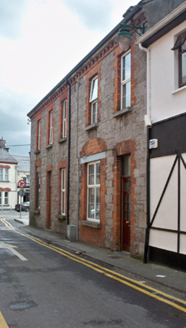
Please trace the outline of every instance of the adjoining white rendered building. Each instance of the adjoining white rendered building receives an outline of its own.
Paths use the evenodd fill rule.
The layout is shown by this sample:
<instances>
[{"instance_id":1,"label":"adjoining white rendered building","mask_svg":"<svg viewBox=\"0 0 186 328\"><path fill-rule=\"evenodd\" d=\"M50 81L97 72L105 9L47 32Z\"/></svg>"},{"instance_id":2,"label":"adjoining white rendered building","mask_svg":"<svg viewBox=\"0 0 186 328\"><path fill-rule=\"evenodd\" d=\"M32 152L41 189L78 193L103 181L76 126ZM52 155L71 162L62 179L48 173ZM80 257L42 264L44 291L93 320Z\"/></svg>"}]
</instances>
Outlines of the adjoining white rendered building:
<instances>
[{"instance_id":1,"label":"adjoining white rendered building","mask_svg":"<svg viewBox=\"0 0 186 328\"><path fill-rule=\"evenodd\" d=\"M26 156L13 156L9 153L9 149L6 146L6 141L1 138L0 141L0 210L7 209L14 209L16 204L22 201L29 201L29 187L30 183L29 179L30 175L30 158ZM18 188L18 180L25 180L26 184L24 190L25 194L23 198L20 198L18 194L20 188Z\"/></svg>"}]
</instances>

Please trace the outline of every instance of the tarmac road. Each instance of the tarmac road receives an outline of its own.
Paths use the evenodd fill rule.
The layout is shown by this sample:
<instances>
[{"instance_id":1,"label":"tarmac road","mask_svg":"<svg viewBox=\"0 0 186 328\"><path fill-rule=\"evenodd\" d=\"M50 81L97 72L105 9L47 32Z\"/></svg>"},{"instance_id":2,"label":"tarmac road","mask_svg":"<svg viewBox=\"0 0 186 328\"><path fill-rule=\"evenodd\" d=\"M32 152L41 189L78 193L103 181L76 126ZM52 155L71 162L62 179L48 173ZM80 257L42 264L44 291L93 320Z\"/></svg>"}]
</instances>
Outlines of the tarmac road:
<instances>
[{"instance_id":1,"label":"tarmac road","mask_svg":"<svg viewBox=\"0 0 186 328\"><path fill-rule=\"evenodd\" d=\"M23 225L11 218L0 217L0 285L1 289L0 308L0 322L8 325L3 327L28 328L43 327L47 328L86 327L97 327L110 328L124 327L128 328L143 327L182 327L186 327L186 301L180 299L180 303L173 295L172 299L160 292L150 289L141 282L127 279L124 275L110 266L83 256L47 241L29 234L26 230L22 229Z\"/></svg>"}]
</instances>

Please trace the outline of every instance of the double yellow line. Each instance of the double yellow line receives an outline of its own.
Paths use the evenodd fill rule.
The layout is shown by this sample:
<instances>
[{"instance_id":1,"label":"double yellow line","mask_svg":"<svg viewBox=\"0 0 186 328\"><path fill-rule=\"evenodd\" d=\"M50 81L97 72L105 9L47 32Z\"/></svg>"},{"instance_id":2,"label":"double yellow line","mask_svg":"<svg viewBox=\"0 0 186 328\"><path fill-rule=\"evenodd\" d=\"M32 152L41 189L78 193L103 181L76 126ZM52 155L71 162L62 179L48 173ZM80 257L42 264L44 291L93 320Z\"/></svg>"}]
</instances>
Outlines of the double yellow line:
<instances>
[{"instance_id":1,"label":"double yellow line","mask_svg":"<svg viewBox=\"0 0 186 328\"><path fill-rule=\"evenodd\" d=\"M86 266L97 272L103 274L108 277L128 286L134 289L155 299L165 303L181 311L186 313L186 301L180 299L149 286L143 284L116 272L113 271L102 266L82 258L56 246L49 244L45 242L40 239L30 235L20 230L16 229L15 231L39 244L60 254L70 259ZM8 225L10 226L12 225L3 218Z\"/></svg>"},{"instance_id":2,"label":"double yellow line","mask_svg":"<svg viewBox=\"0 0 186 328\"><path fill-rule=\"evenodd\" d=\"M5 226L10 227L8 228L13 228L11 224L4 218L0 219L1 222L5 224Z\"/></svg>"},{"instance_id":3,"label":"double yellow line","mask_svg":"<svg viewBox=\"0 0 186 328\"><path fill-rule=\"evenodd\" d=\"M26 233L19 230L15 230L19 233L39 244L56 252L72 260L82 264L90 268L95 271L105 275L106 276L117 281L130 287L151 297L170 305L186 313L186 301L183 300L170 295L151 287L143 284L116 272L113 271L102 266L82 258L58 247L47 243L38 238L32 236Z\"/></svg>"}]
</instances>

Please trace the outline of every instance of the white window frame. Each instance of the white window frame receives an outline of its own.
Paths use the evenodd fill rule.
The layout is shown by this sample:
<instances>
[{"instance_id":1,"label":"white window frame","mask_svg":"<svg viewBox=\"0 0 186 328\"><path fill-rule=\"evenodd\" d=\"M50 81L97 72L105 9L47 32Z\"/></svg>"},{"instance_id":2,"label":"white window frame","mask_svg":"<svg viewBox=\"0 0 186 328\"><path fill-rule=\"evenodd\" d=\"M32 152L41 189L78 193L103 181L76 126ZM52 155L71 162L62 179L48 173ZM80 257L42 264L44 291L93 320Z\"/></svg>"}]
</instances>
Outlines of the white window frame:
<instances>
[{"instance_id":1,"label":"white window frame","mask_svg":"<svg viewBox=\"0 0 186 328\"><path fill-rule=\"evenodd\" d=\"M0 181L3 181L3 168L0 168Z\"/></svg>"},{"instance_id":2,"label":"white window frame","mask_svg":"<svg viewBox=\"0 0 186 328\"><path fill-rule=\"evenodd\" d=\"M89 101L91 105L91 124L97 123L98 106L98 76L96 76L91 80L90 97ZM94 114L95 111L95 116Z\"/></svg>"},{"instance_id":3,"label":"white window frame","mask_svg":"<svg viewBox=\"0 0 186 328\"><path fill-rule=\"evenodd\" d=\"M100 161L95 161L97 162L92 162L87 165L87 220L92 221L100 222L100 202L99 205L99 219L96 218L97 213L96 198L98 188L99 190L99 198L100 196L100 183L98 184L96 184L96 164L100 164ZM94 202L93 217L89 217L89 195L90 189L94 189L95 191L94 198ZM89 184L89 169L91 165L94 165L94 184ZM101 179L101 175L100 173L100 177ZM96 212L95 210L96 208Z\"/></svg>"},{"instance_id":4,"label":"white window frame","mask_svg":"<svg viewBox=\"0 0 186 328\"><path fill-rule=\"evenodd\" d=\"M64 168L62 169L61 170L61 214L64 215L65 215L66 211L65 201L66 197L66 190L65 186L66 184L66 169Z\"/></svg>"},{"instance_id":5,"label":"white window frame","mask_svg":"<svg viewBox=\"0 0 186 328\"><path fill-rule=\"evenodd\" d=\"M62 116L63 114L62 119L62 137L65 138L66 138L66 130L67 114L67 103L66 99L63 103L63 111Z\"/></svg>"},{"instance_id":6,"label":"white window frame","mask_svg":"<svg viewBox=\"0 0 186 328\"><path fill-rule=\"evenodd\" d=\"M0 189L0 205L2 205L2 191Z\"/></svg>"},{"instance_id":7,"label":"white window frame","mask_svg":"<svg viewBox=\"0 0 186 328\"><path fill-rule=\"evenodd\" d=\"M38 120L38 138L37 149L40 150L41 148L41 120L42 119Z\"/></svg>"},{"instance_id":8,"label":"white window frame","mask_svg":"<svg viewBox=\"0 0 186 328\"><path fill-rule=\"evenodd\" d=\"M7 191L5 191L4 194L4 205L8 205L9 196L9 192ZM7 193L7 197L6 195Z\"/></svg>"},{"instance_id":9,"label":"white window frame","mask_svg":"<svg viewBox=\"0 0 186 328\"><path fill-rule=\"evenodd\" d=\"M129 51L121 57L121 110L127 108L131 106L131 52ZM123 77L124 68L126 72L126 68L129 66L126 66L124 67L123 63L125 58L130 55L130 56L129 75L125 78L126 77ZM124 92L124 88L125 86L125 90L129 89L129 92L125 91L125 95ZM124 97L125 99L125 106L124 103Z\"/></svg>"},{"instance_id":10,"label":"white window frame","mask_svg":"<svg viewBox=\"0 0 186 328\"><path fill-rule=\"evenodd\" d=\"M4 170L4 181L7 181L5 182L9 181L9 170L10 169L6 168Z\"/></svg>"},{"instance_id":11,"label":"white window frame","mask_svg":"<svg viewBox=\"0 0 186 328\"><path fill-rule=\"evenodd\" d=\"M49 113L49 144L52 144L53 142L53 111L52 109Z\"/></svg>"}]
</instances>

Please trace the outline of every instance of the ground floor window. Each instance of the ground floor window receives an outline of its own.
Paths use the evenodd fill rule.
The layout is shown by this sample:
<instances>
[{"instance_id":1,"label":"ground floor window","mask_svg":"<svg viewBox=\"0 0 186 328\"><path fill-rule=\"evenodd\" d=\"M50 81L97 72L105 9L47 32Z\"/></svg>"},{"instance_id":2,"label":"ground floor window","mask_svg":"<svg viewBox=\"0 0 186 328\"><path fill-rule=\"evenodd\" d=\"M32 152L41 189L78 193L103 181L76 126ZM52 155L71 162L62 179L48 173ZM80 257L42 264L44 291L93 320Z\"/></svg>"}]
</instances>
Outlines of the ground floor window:
<instances>
[{"instance_id":1,"label":"ground floor window","mask_svg":"<svg viewBox=\"0 0 186 328\"><path fill-rule=\"evenodd\" d=\"M64 215L65 215L65 197L66 189L65 191L66 175L66 171L65 169L61 169L61 214Z\"/></svg>"},{"instance_id":2,"label":"ground floor window","mask_svg":"<svg viewBox=\"0 0 186 328\"><path fill-rule=\"evenodd\" d=\"M0 190L0 205L2 205L2 192Z\"/></svg>"},{"instance_id":3,"label":"ground floor window","mask_svg":"<svg viewBox=\"0 0 186 328\"><path fill-rule=\"evenodd\" d=\"M38 167L36 173L36 209L39 209L40 207L40 167Z\"/></svg>"},{"instance_id":4,"label":"ground floor window","mask_svg":"<svg viewBox=\"0 0 186 328\"><path fill-rule=\"evenodd\" d=\"M87 219L90 220L100 220L100 162L96 162L88 164L87 175Z\"/></svg>"},{"instance_id":5,"label":"ground floor window","mask_svg":"<svg viewBox=\"0 0 186 328\"><path fill-rule=\"evenodd\" d=\"M4 205L8 205L8 191L5 191L4 196Z\"/></svg>"}]
</instances>

